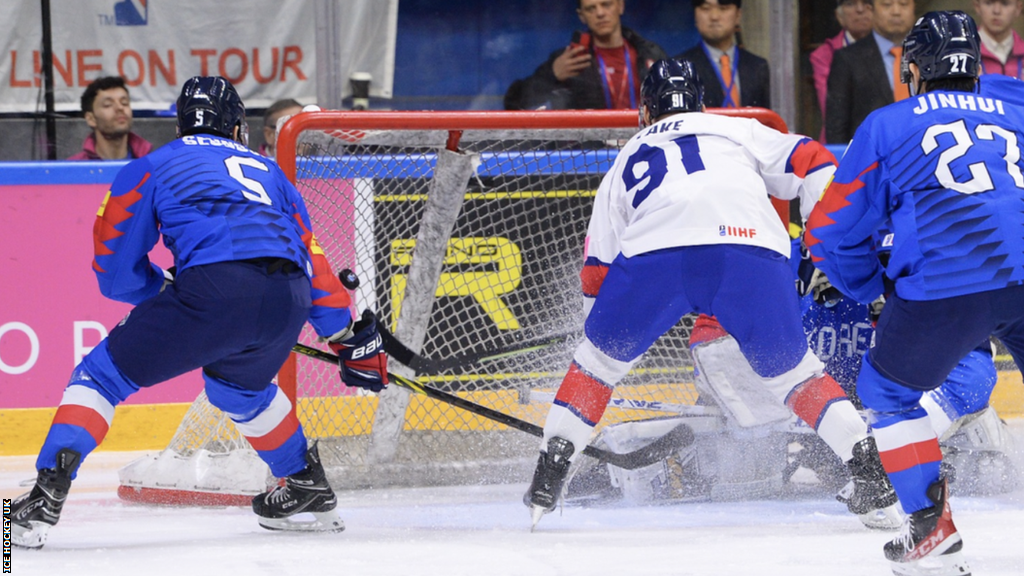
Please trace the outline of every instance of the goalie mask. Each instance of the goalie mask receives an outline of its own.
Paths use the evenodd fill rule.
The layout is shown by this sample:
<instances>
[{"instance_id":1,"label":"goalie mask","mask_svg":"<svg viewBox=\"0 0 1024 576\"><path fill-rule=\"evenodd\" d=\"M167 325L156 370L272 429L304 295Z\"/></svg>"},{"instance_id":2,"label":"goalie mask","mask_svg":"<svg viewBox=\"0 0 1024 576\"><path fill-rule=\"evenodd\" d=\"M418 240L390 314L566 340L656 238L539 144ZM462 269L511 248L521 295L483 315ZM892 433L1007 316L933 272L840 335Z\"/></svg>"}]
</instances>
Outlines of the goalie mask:
<instances>
[{"instance_id":1,"label":"goalie mask","mask_svg":"<svg viewBox=\"0 0 1024 576\"><path fill-rule=\"evenodd\" d=\"M685 112L700 112L703 107L704 87L692 64L685 60L662 59L655 62L651 67L641 86L641 102L639 111L641 128L648 126L661 116L672 113Z\"/></svg>"},{"instance_id":2,"label":"goalie mask","mask_svg":"<svg viewBox=\"0 0 1024 576\"><path fill-rule=\"evenodd\" d=\"M234 138L234 127L239 126L239 138L243 145L248 146L248 129L245 117L245 108L233 85L223 77L204 77L196 76L185 82L177 102L177 132L179 137L190 134L199 133L215 134L230 139Z\"/></svg>"},{"instance_id":3,"label":"goalie mask","mask_svg":"<svg viewBox=\"0 0 1024 576\"><path fill-rule=\"evenodd\" d=\"M904 41L901 65L901 80L910 87L911 95L920 94L920 83L949 78L973 78L978 76L980 61L980 40L976 25L973 19L962 11L935 11L927 13L918 20ZM919 69L919 83L915 86L909 63L915 63Z\"/></svg>"}]
</instances>

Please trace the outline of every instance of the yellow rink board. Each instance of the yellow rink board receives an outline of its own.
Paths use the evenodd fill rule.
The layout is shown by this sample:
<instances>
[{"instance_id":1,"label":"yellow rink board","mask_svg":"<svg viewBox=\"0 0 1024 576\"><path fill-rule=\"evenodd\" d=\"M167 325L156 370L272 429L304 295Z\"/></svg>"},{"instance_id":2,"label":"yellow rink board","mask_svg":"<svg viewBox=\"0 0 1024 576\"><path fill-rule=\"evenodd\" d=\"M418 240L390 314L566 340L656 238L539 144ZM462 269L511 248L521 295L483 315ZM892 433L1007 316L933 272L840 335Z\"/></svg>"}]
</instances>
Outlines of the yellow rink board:
<instances>
[{"instance_id":1,"label":"yellow rink board","mask_svg":"<svg viewBox=\"0 0 1024 576\"><path fill-rule=\"evenodd\" d=\"M175 404L134 405L119 406L115 410L115 420L100 449L115 451L140 450L160 450L167 446L189 406L185 403ZM56 408L40 409L0 409L0 456L36 454L41 446ZM317 430L304 422L312 435L328 433L336 435L367 434L372 423L369 416L376 407L377 396L350 396L321 399L300 399L301 414L331 414L331 420L340 424L341 428L333 431ZM433 430L489 430L503 428L500 424L421 396L413 396L409 405L406 429ZM1019 418L1024 416L1024 384L1018 371L999 372L999 380L990 401L1003 418ZM540 424L546 412L547 405L535 403L531 405L518 404L515 391L460 393L471 401L491 407L499 407L502 411L522 419ZM631 411L609 408L602 423L652 417L666 414L650 411ZM669 395L653 386L641 391L631 391L630 397L678 403L679 391Z\"/></svg>"}]
</instances>

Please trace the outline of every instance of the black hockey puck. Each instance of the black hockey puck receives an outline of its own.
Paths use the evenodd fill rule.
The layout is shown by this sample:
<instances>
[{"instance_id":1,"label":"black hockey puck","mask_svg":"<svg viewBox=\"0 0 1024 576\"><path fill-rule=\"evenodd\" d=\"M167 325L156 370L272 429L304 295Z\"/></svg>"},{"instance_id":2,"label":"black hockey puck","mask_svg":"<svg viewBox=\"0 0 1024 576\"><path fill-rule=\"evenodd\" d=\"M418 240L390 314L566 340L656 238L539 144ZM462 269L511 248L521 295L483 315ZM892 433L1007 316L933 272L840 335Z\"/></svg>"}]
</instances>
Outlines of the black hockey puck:
<instances>
[{"instance_id":1,"label":"black hockey puck","mask_svg":"<svg viewBox=\"0 0 1024 576\"><path fill-rule=\"evenodd\" d=\"M354 290L359 286L360 282L358 276L350 269L346 268L339 272L338 277L344 287L350 290Z\"/></svg>"}]
</instances>

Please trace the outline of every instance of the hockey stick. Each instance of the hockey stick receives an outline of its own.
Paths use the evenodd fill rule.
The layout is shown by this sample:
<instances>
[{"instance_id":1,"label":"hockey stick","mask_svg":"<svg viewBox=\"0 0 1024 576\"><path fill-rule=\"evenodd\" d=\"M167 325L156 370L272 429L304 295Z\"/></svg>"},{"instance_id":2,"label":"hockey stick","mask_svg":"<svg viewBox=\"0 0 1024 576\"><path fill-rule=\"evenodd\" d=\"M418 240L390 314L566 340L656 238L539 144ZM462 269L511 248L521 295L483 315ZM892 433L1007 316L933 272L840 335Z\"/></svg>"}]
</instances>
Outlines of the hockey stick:
<instances>
[{"instance_id":1,"label":"hockey stick","mask_svg":"<svg viewBox=\"0 0 1024 576\"><path fill-rule=\"evenodd\" d=\"M419 373L436 374L444 371L499 359L546 348L568 340L573 334L569 333L530 340L502 348L495 348L451 358L440 359L425 357L415 352L393 335L378 317L377 321L378 331L381 336L385 350L390 358ZM355 290L360 286L360 279L351 269L345 268L338 273L338 278L346 289Z\"/></svg>"},{"instance_id":2,"label":"hockey stick","mask_svg":"<svg viewBox=\"0 0 1024 576\"><path fill-rule=\"evenodd\" d=\"M680 425L646 446L625 454L619 454L592 446L588 446L583 450L583 454L620 468L631 470L648 466L664 459L680 448L688 446L694 442L694 434L688 425ZM414 393L421 394L532 435L543 439L543 428L539 426L493 409L475 403L458 396L389 372L388 377L391 382ZM336 355L302 344L296 344L293 348L294 352L319 360L337 365L339 360Z\"/></svg>"},{"instance_id":3,"label":"hockey stick","mask_svg":"<svg viewBox=\"0 0 1024 576\"><path fill-rule=\"evenodd\" d=\"M622 398L610 398L608 406L629 410L667 412L690 416L722 416L721 410L714 406L706 406L670 403ZM550 402L554 400L556 394L545 392L530 391L529 397L531 401Z\"/></svg>"},{"instance_id":4,"label":"hockey stick","mask_svg":"<svg viewBox=\"0 0 1024 576\"><path fill-rule=\"evenodd\" d=\"M434 374L449 370L473 365L542 349L559 344L566 341L572 337L572 333L543 337L515 344L502 348L493 348L482 351L449 358L431 358L423 356L414 352L387 330L382 323L378 321L378 329L382 338L384 347L390 358L410 368L419 373Z\"/></svg>"}]
</instances>

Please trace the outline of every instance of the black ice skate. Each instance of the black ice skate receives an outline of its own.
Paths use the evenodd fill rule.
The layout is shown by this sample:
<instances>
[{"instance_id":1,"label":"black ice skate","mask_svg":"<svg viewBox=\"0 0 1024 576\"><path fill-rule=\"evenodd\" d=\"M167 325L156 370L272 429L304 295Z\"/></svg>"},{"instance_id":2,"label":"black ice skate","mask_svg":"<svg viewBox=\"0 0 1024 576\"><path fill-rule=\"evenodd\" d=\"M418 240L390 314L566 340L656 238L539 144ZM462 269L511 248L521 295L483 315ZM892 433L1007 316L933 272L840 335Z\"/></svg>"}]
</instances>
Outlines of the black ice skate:
<instances>
[{"instance_id":1,"label":"black ice skate","mask_svg":"<svg viewBox=\"0 0 1024 576\"><path fill-rule=\"evenodd\" d=\"M11 543L15 546L25 548L40 548L45 544L49 529L58 522L71 485L73 475L81 462L81 455L77 452L66 448L59 451L56 458L57 464L55 468L39 470L35 486L31 491L15 499L11 506L10 513L4 515L5 521L10 519L11 533Z\"/></svg>"},{"instance_id":2,"label":"black ice skate","mask_svg":"<svg viewBox=\"0 0 1024 576\"><path fill-rule=\"evenodd\" d=\"M531 484L524 497L524 502L531 510L532 525L531 532L543 514L553 511L559 499L571 464L570 459L575 451L573 444L564 438L554 437L548 441L547 451L541 451Z\"/></svg>"},{"instance_id":3,"label":"black ice skate","mask_svg":"<svg viewBox=\"0 0 1024 576\"><path fill-rule=\"evenodd\" d=\"M872 529L891 530L899 529L903 517L897 506L898 499L894 489L882 465L874 438L869 436L853 446L853 457L847 464L852 479L837 495L837 500L846 504L851 513L855 513L865 526Z\"/></svg>"},{"instance_id":4,"label":"black ice skate","mask_svg":"<svg viewBox=\"0 0 1024 576\"><path fill-rule=\"evenodd\" d=\"M962 541L952 521L950 508L948 504L948 486L946 480L941 478L927 489L927 496L935 504L931 507L909 514L904 523L901 532L894 540L884 545L885 556L890 562L893 573L899 576L970 576L970 570L962 555Z\"/></svg>"},{"instance_id":5,"label":"black ice skate","mask_svg":"<svg viewBox=\"0 0 1024 576\"><path fill-rule=\"evenodd\" d=\"M312 532L342 532L345 527L336 510L337 499L327 480L318 452L317 444L313 444L306 454L307 467L302 471L284 478L284 484L267 493L255 497L252 502L253 511L257 514L259 523L263 527L270 530L305 531ZM296 520L294 516L305 513L313 515L314 520Z\"/></svg>"}]
</instances>

